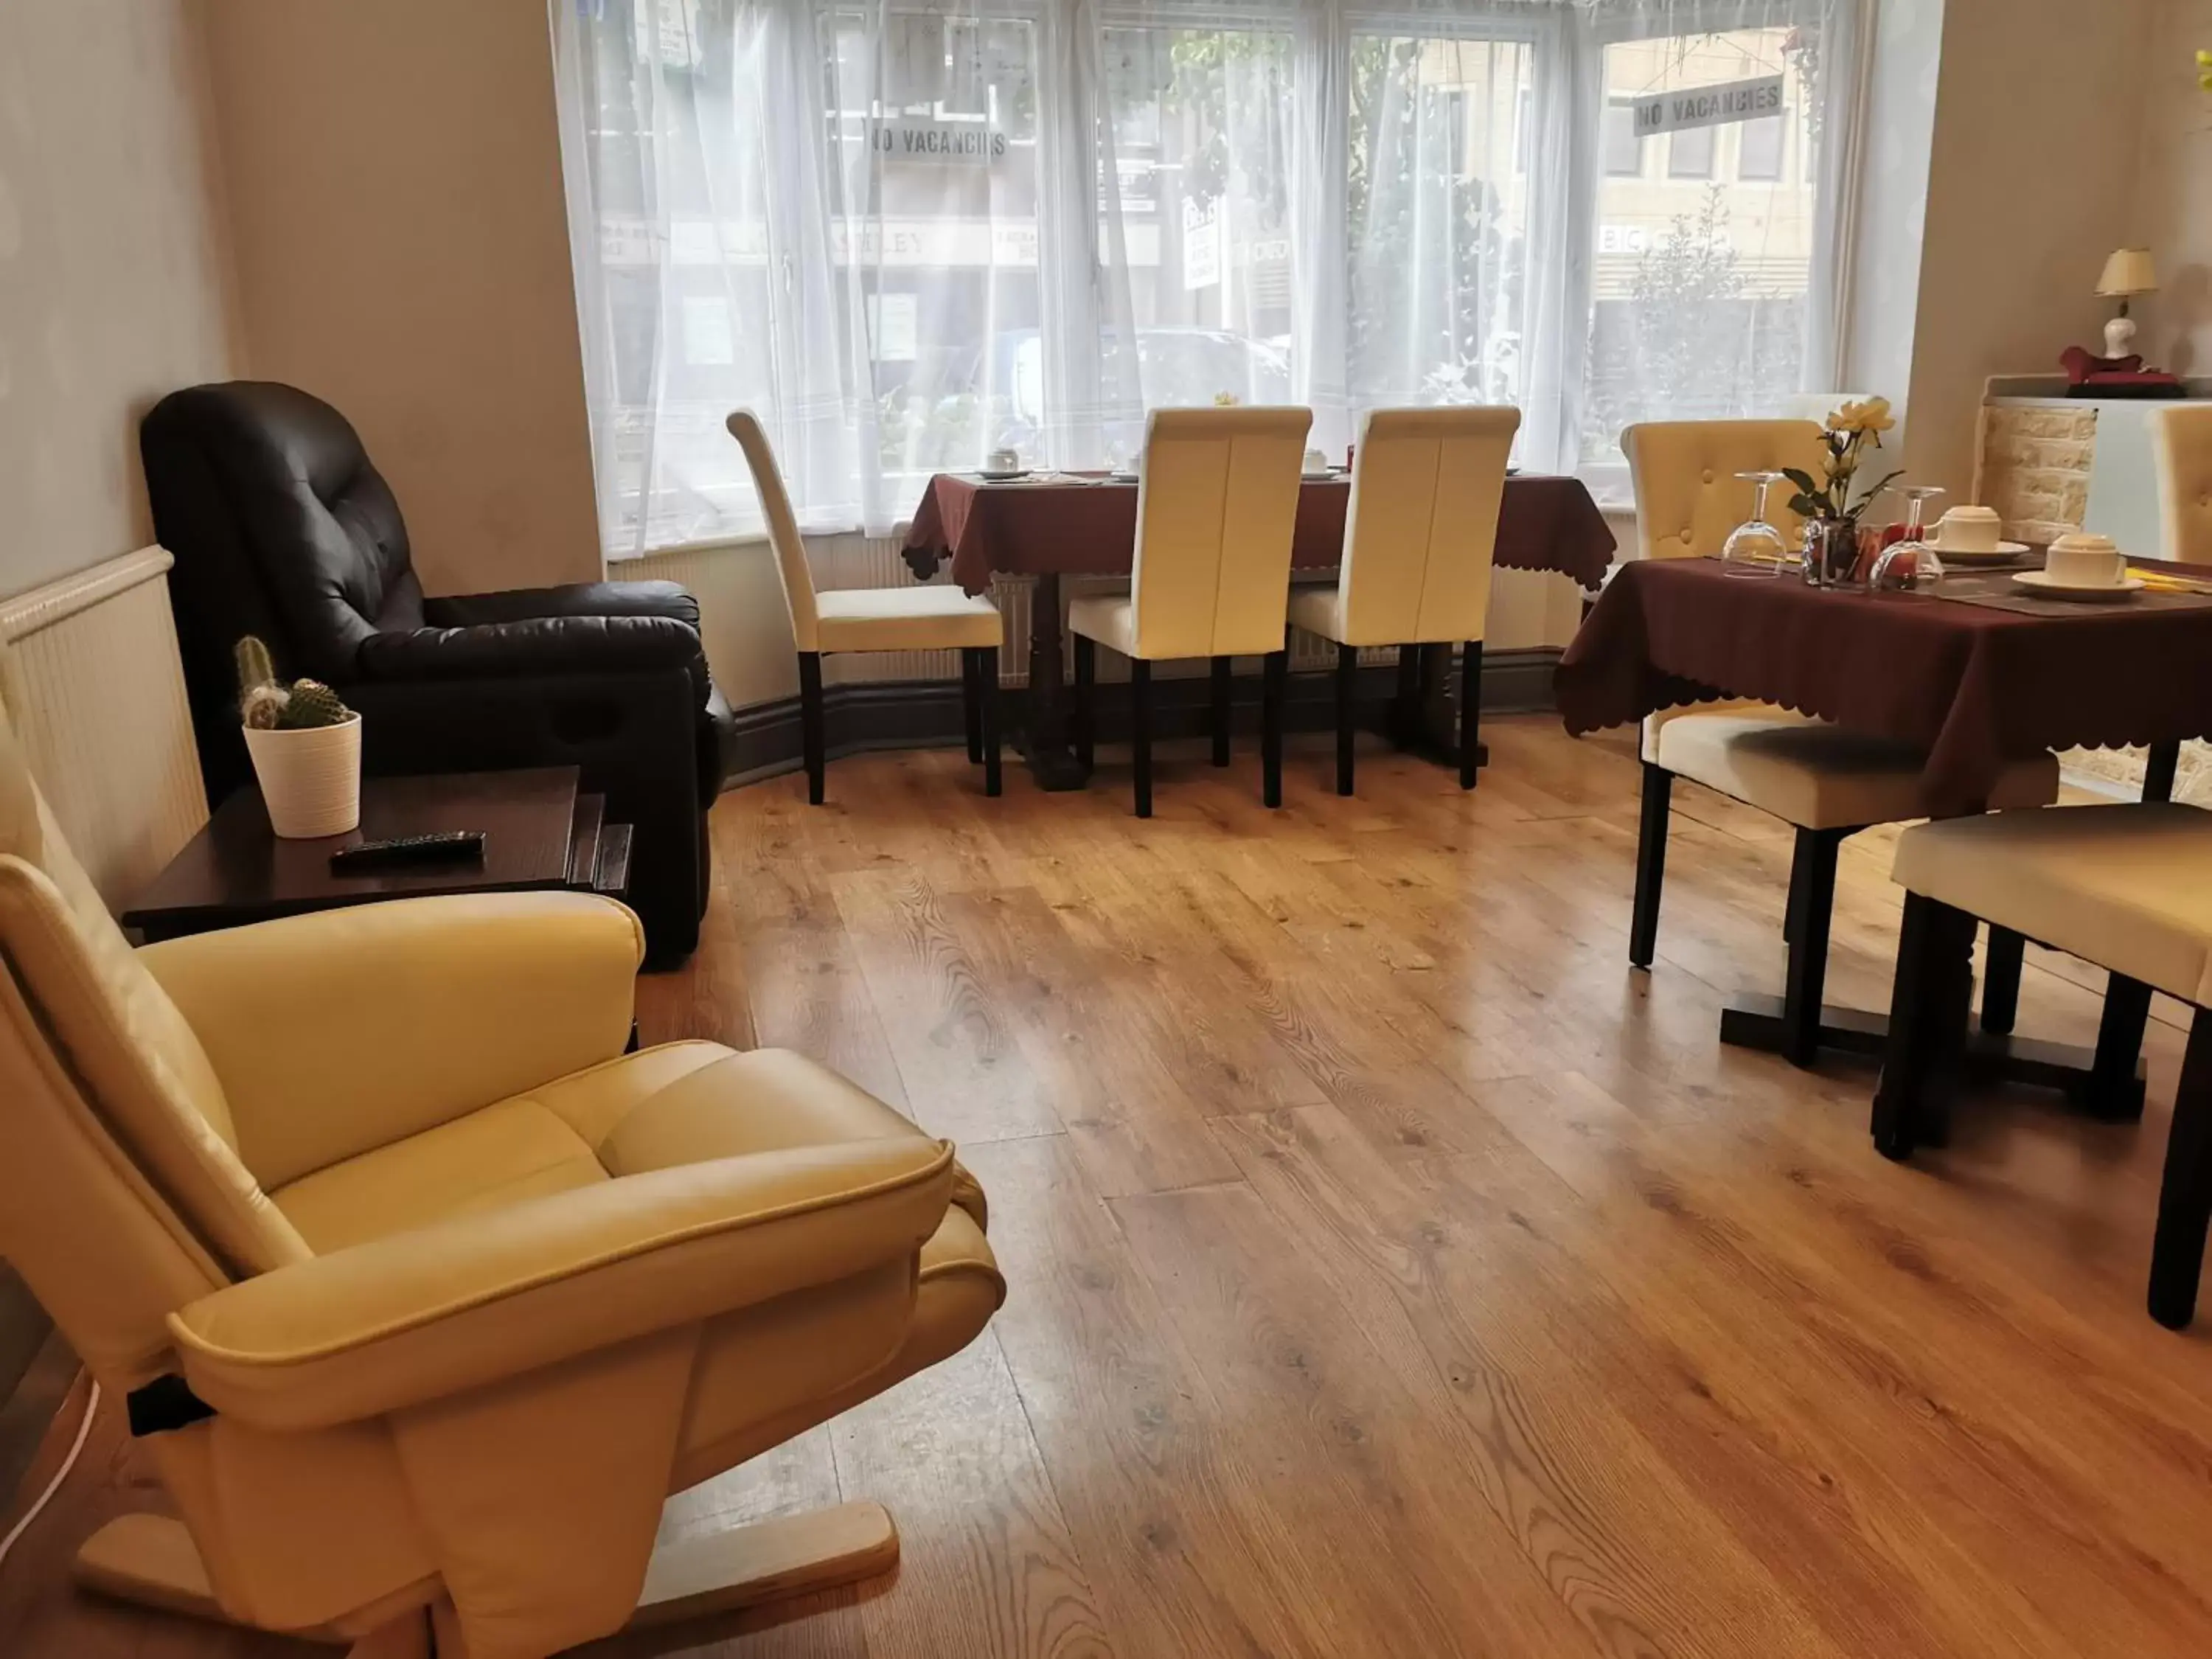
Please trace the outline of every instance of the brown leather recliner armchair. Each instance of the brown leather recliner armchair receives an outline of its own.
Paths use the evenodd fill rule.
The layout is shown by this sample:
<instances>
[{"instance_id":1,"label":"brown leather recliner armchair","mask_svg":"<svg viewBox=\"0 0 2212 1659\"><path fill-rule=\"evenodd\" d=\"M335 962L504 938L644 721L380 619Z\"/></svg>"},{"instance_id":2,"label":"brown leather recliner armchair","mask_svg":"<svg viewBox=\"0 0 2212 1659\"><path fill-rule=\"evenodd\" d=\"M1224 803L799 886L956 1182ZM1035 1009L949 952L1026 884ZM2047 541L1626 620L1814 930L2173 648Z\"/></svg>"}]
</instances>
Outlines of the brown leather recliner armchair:
<instances>
[{"instance_id":1,"label":"brown leather recliner armchair","mask_svg":"<svg viewBox=\"0 0 2212 1659\"><path fill-rule=\"evenodd\" d=\"M546 894L404 901L301 917L132 950L70 854L0 720L0 1244L105 1388L125 1400L181 1519L129 1516L97 1533L77 1558L80 1579L112 1595L258 1627L353 1641L362 1659L536 1659L622 1627L866 1576L896 1556L890 1518L869 1504L747 1528L654 1552L664 1497L741 1462L962 1348L1003 1299L980 1192L944 1144L836 1075L795 1054L683 1042L624 1054L641 933L627 908L587 895Z\"/></svg>"}]
</instances>

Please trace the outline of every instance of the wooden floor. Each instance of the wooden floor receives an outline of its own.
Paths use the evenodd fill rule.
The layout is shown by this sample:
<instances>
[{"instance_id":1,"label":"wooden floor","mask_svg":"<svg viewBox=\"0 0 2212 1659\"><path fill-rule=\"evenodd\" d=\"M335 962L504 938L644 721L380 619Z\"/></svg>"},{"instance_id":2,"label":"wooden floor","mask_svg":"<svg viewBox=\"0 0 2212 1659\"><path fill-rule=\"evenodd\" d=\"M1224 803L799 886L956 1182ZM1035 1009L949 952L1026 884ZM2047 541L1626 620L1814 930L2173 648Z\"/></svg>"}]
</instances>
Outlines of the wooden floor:
<instances>
[{"instance_id":1,"label":"wooden floor","mask_svg":"<svg viewBox=\"0 0 2212 1659\"><path fill-rule=\"evenodd\" d=\"M819 810L790 778L732 793L715 810L722 897L694 967L642 988L645 1034L788 1045L821 1057L950 1137L986 1186L1011 1299L988 1334L950 1364L684 1500L672 1526L866 1494L893 1507L907 1547L896 1582L812 1604L795 1620L609 1647L622 1654L957 1659L1006 1655L1426 1659L1426 1656L2193 1656L2212 1654L2212 1334L2170 1335L2141 1310L2155 1183L2179 1045L2172 1024L2153 1027L2151 1110L2141 1127L2097 1127L2028 1095L1971 1109L1948 1151L1894 1168L1869 1146L1869 1070L1838 1061L1814 1076L1716 1044L1721 998L1779 983L1786 830L1692 788L1680 789L1658 963L1648 976L1625 964L1638 774L1629 751L1534 719L1495 721L1480 789L1377 749L1363 753L1358 799L1328 793L1322 748L1293 748L1283 811L1262 810L1254 757L1217 773L1191 748L1166 750L1153 822L1128 816L1126 769L1107 765L1090 793L1043 797L1012 766L1005 799L986 800L963 758L938 752L840 761ZM108 1416L82 1471L0 1577L0 1650L12 1656L280 1656L309 1650L88 1605L61 1585L65 1552L100 1515L147 1497ZM1830 991L1834 1000L1885 1004L1899 907L1879 832L1846 847ZM2086 1039L2099 976L2032 951L2021 1029Z\"/></svg>"}]
</instances>

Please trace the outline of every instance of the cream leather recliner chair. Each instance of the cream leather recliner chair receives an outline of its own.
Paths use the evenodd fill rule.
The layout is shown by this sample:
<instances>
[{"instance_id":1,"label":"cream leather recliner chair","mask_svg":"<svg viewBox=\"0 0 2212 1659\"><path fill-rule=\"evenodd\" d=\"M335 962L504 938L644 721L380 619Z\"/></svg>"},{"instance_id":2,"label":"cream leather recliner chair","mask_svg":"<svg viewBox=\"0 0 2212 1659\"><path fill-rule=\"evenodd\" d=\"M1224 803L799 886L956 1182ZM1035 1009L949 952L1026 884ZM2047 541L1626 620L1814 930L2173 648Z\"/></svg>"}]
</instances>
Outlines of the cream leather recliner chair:
<instances>
[{"instance_id":1,"label":"cream leather recliner chair","mask_svg":"<svg viewBox=\"0 0 2212 1659\"><path fill-rule=\"evenodd\" d=\"M1838 851L1843 840L1867 827L1919 817L1919 782L1927 757L1913 744L1866 736L1773 704L1741 699L1668 708L1647 717L1642 731L1643 790L1629 958L1634 966L1649 969L1655 951L1674 778L1680 775L1779 817L1796 830L1785 925L1789 947L1784 995L1730 1007L1723 1013L1723 1040L1776 1050L1799 1066L1810 1066L1823 1044L1866 1040L1821 1019ZM1712 556L1753 508L1756 487L1736 473L1793 467L1819 475L1824 455L1820 425L1810 421L1745 420L1638 424L1622 434L1634 488L1639 557L1649 559ZM2044 805L2056 799L2059 771L2049 755L2008 767L1987 805L1993 808ZM2021 941L1993 938L1984 1026L2008 1030L2020 969ZM1802 520L1770 500L1769 520L1794 546Z\"/></svg>"},{"instance_id":2,"label":"cream leather recliner chair","mask_svg":"<svg viewBox=\"0 0 2212 1659\"><path fill-rule=\"evenodd\" d=\"M94 1588L165 1608L345 1642L363 1659L538 1659L632 1622L686 1615L867 1575L896 1559L890 1518L869 1504L734 1530L655 1553L662 1502L953 1353L979 1334L1003 1298L980 1193L943 1141L799 1055L684 1042L625 1054L641 933L626 908L588 895L521 894L377 903L131 949L70 854L0 721L0 1245L104 1388L124 1401L180 1517L125 1516L83 1547L77 1574Z\"/></svg>"},{"instance_id":3,"label":"cream leather recliner chair","mask_svg":"<svg viewBox=\"0 0 2212 1659\"><path fill-rule=\"evenodd\" d=\"M1308 408L1264 407L1160 409L1148 417L1130 592L1078 598L1068 610L1074 665L1073 734L1078 760L1087 772L1094 763L1096 647L1102 643L1129 658L1134 809L1139 818L1152 816L1151 664L1157 660L1200 658L1212 659L1212 763L1228 764L1230 666L1237 654L1263 658L1262 799L1268 807L1280 806L1283 708L1287 678L1286 608L1304 449L1313 416Z\"/></svg>"}]
</instances>

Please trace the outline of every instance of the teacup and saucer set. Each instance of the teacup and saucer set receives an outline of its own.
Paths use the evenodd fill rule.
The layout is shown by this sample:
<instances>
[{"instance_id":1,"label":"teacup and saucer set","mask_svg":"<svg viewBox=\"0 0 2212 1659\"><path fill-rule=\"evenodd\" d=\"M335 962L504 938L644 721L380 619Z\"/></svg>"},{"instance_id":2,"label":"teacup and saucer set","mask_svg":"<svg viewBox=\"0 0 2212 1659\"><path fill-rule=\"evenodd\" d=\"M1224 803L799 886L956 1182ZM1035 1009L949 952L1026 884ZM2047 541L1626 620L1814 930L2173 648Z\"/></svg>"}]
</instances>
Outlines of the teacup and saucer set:
<instances>
[{"instance_id":1,"label":"teacup and saucer set","mask_svg":"<svg viewBox=\"0 0 2212 1659\"><path fill-rule=\"evenodd\" d=\"M2090 602L2109 602L2129 598L2148 586L2142 579L2129 574L2126 557L2110 537L2090 532L2069 532L2051 543L2043 570L2015 572L2011 580L2017 587L2042 597Z\"/></svg>"},{"instance_id":2,"label":"teacup and saucer set","mask_svg":"<svg viewBox=\"0 0 2212 1659\"><path fill-rule=\"evenodd\" d=\"M1011 447L992 450L976 476L986 482L1009 482L1030 477L1032 470L1023 465L1019 452Z\"/></svg>"},{"instance_id":3,"label":"teacup and saucer set","mask_svg":"<svg viewBox=\"0 0 2212 1659\"><path fill-rule=\"evenodd\" d=\"M2002 540L2001 515L1993 508L1984 506L1957 506L1946 511L1926 539L1947 565L1967 568L2004 565L2023 557L2031 550L2024 544Z\"/></svg>"}]
</instances>

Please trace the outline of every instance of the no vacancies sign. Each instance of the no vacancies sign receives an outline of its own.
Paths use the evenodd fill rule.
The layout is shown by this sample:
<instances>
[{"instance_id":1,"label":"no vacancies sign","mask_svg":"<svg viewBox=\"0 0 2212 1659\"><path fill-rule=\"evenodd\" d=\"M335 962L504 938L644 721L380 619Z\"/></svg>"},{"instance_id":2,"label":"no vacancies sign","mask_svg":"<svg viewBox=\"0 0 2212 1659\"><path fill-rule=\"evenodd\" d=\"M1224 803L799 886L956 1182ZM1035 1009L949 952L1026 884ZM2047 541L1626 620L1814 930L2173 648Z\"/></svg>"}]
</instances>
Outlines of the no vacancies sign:
<instances>
[{"instance_id":1,"label":"no vacancies sign","mask_svg":"<svg viewBox=\"0 0 2212 1659\"><path fill-rule=\"evenodd\" d=\"M1780 114L1783 106L1783 76L1778 75L1670 92L1633 100L1634 133L1640 138L1671 131L1742 122Z\"/></svg>"},{"instance_id":2,"label":"no vacancies sign","mask_svg":"<svg viewBox=\"0 0 2212 1659\"><path fill-rule=\"evenodd\" d=\"M988 166L1004 158L1008 147L1006 134L979 123L963 123L922 119L902 119L881 122L876 131L876 147L884 159L939 164Z\"/></svg>"}]
</instances>

